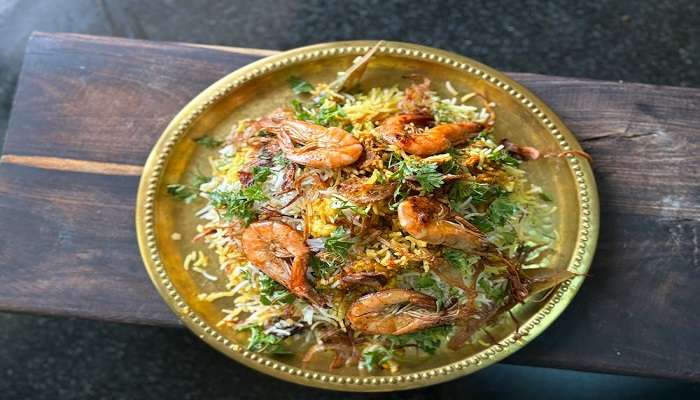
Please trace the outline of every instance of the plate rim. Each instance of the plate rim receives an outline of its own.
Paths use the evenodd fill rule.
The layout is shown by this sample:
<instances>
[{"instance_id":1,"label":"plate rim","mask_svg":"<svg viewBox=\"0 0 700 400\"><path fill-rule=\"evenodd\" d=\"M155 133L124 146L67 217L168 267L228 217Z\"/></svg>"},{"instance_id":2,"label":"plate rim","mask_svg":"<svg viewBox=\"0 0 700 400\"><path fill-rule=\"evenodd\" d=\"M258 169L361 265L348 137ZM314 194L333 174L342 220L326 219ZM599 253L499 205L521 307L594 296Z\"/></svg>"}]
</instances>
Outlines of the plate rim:
<instances>
[{"instance_id":1,"label":"plate rim","mask_svg":"<svg viewBox=\"0 0 700 400\"><path fill-rule=\"evenodd\" d=\"M348 377L331 373L312 371L290 366L259 354L250 352L225 338L191 311L172 284L161 262L155 234L154 213L156 197L164 167L174 146L196 121L208 108L246 82L281 68L324 58L346 55L361 55L378 42L361 40L322 43L293 49L263 58L227 74L200 93L178 112L162 133L148 156L139 183L136 202L135 223L139 248L147 273L162 298L192 332L219 351L248 367L286 381L313 387L346 391L372 392L411 389L440 383L466 375L498 362L521 348L538 336L558 317L573 299L585 279L581 274L561 284L547 303L521 326L527 331L527 335L517 340L512 334L474 355L449 364L415 373L386 376ZM421 59L454 68L488 81L513 97L539 119L563 150L582 150L573 134L553 111L540 99L527 89L502 72L465 56L427 46L385 40L378 50L378 54ZM567 168L572 172L577 190L579 227L573 252L568 267L582 274L588 273L595 252L599 231L599 201L596 183L589 161L573 156L566 156Z\"/></svg>"}]
</instances>

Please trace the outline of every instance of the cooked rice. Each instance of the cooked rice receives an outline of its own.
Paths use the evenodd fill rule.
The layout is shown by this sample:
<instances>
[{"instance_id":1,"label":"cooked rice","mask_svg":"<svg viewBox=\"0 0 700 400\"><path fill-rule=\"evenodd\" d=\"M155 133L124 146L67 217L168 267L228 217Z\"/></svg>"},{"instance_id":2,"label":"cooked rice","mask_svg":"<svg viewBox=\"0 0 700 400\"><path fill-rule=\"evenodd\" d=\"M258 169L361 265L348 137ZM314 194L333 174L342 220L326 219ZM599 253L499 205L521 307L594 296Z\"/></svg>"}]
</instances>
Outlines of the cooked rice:
<instances>
[{"instance_id":1,"label":"cooked rice","mask_svg":"<svg viewBox=\"0 0 700 400\"><path fill-rule=\"evenodd\" d=\"M340 264L331 276L319 276L312 270L307 277L332 300L330 310L313 306L297 297L289 304L263 302L270 284L266 275L247 260L241 247L240 234L245 225L224 217L211 199L214 192L233 193L245 188L241 181L256 163L256 149L244 143L224 146L210 162L212 178L198 188L209 203L196 213L204 222L197 227L197 232L216 259L213 263L202 250L193 251L182 260L184 269L196 273L211 284L216 283L220 290L198 296L200 301L215 302L221 307L222 317L217 326L238 329L255 326L265 327L263 333L291 340L322 343L320 332L330 329L346 330L345 312L349 304L340 291L342 274L373 272L384 274L389 280L386 287L407 287L437 296L454 297L461 305L470 301L465 290L449 286L433 269L444 248L418 239L403 231L388 200L363 205L357 204L340 189L342 183L358 178L365 185L372 186L396 179L397 171L391 169L387 154L403 162L414 160L394 143L386 143L377 133L377 125L387 117L399 113L404 94L398 87L372 88L363 93L333 93L326 85L316 85L311 96L325 99L319 109L303 108L315 117L330 109L337 110L337 123L352 131L365 148L382 155L367 167L349 167L331 170L299 166L295 174L295 188L287 188L287 167L275 165L270 168L270 176L262 188L272 194L267 202L255 201L252 207L257 214L273 209L280 215L273 216L308 236L305 241L313 253L323 254L327 240L342 229L362 230L362 234L355 237L345 257L330 261ZM528 181L525 171L515 166L499 165L497 161L506 150L487 135L481 135L465 146L418 160L421 165L435 164L442 167L454 163L467 163L477 172L466 181L481 185L480 179L506 193L510 202L516 205L515 217L485 233L487 241L507 257L514 257L526 247L536 248L528 255L529 267L547 267L552 257L550 249L557 238L553 218L556 208L550 203L542 201L542 189ZM427 92L427 105L437 121L444 123L467 121L485 122L490 117L486 108L465 104L477 95L472 92L461 96L449 81L444 87L453 98L442 98L433 92ZM506 268L478 255L470 255L470 265L483 264L478 274L463 278L471 281L477 293L473 301L481 309L488 309L504 299L494 298L493 294L508 290L509 282L504 276ZM488 209L470 197L452 205L466 220L475 221L488 217ZM382 337L370 338L362 353L385 350ZM364 229L368 222L391 219L391 225ZM389 358L380 367L394 371L398 369L397 359ZM238 124L232 135L240 135L251 122L247 120ZM420 279L435 283L431 288L415 289ZM397 306L395 313L425 312ZM322 189L314 188L319 180L326 182ZM180 235L173 232L172 240L180 240ZM301 328L307 335L294 335Z\"/></svg>"}]
</instances>

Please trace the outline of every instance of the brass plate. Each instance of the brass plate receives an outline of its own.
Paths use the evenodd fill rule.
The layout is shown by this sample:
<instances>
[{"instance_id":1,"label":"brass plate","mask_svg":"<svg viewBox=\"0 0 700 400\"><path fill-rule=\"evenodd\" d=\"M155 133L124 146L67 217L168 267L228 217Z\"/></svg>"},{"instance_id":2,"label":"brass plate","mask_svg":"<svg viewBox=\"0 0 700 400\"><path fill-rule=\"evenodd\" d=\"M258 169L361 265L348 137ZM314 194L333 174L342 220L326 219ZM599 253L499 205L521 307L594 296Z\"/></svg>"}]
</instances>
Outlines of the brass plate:
<instances>
[{"instance_id":1,"label":"brass plate","mask_svg":"<svg viewBox=\"0 0 700 400\"><path fill-rule=\"evenodd\" d=\"M170 198L166 192L166 185L187 180L187 171L208 170L207 158L215 153L194 144L191 139L205 134L226 135L234 122L242 118L258 116L288 102L293 97L285 80L291 75L300 76L314 83L333 80L337 71L345 69L353 58L366 52L375 42L355 41L321 44L292 50L257 61L224 77L197 96L171 122L154 147L146 163L138 191L136 225L140 249L147 271L164 300L194 333L218 350L249 367L291 382L328 389L355 391L384 391L414 388L446 381L471 373L501 360L522 347L547 328L571 301L585 279L579 276L563 283L543 301L518 306L513 310L521 325L518 336L514 323L505 320L489 330L498 344L476 344L455 352L445 350L433 356L404 364L397 375L381 372L371 375L350 367L328 372L326 359L304 367L298 358L274 358L246 351L242 335L230 329L216 327L225 301L210 303L198 300L197 295L223 289L223 276L215 283L185 271L182 266L184 256L195 248L189 241L198 222L193 214L201 205L185 205ZM441 50L406 43L386 42L379 50L370 64L363 82L364 87L408 84L402 76L417 72L432 79L434 89L446 96L445 80L461 93L478 91L497 104L496 138L507 136L517 142L532 145L547 153L581 149L574 136L554 113L537 97L504 74L471 59ZM597 242L599 222L598 194L590 165L586 160L571 156L560 159L552 158L526 164L531 179L552 194L557 205L555 225L560 237L555 262L583 275L588 271ZM172 232L181 233L182 241L171 239Z\"/></svg>"}]
</instances>

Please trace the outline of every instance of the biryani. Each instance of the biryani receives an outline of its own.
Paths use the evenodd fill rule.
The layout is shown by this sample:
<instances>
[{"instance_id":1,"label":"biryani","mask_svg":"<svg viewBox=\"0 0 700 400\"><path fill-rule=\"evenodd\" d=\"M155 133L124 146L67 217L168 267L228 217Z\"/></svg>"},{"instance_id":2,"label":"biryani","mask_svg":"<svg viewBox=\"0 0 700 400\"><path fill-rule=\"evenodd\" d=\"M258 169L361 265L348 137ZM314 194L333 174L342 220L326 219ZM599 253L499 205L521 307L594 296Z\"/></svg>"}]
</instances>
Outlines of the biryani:
<instances>
[{"instance_id":1,"label":"biryani","mask_svg":"<svg viewBox=\"0 0 700 400\"><path fill-rule=\"evenodd\" d=\"M200 295L200 300L217 302L224 312L219 327L245 333L247 350L274 355L299 354L306 363L316 359L329 360L330 368L349 367L369 371L397 371L406 357L429 356L441 351L454 351L479 338L477 334L515 306L572 275L551 265L553 243L558 239L552 220L556 207L549 195L529 181L522 164L544 158L536 148L493 138L497 106L477 93L458 93L449 82L444 82L449 97L440 97L426 77L408 76L404 87L375 87L360 89L362 76L372 52L359 59L334 82L313 85L295 76L289 79L294 98L289 104L264 115L239 121L225 141L206 136L196 139L199 144L219 150L210 161L211 171L190 185L172 184L167 189L179 200L202 203L196 214L202 221L193 240L217 254L214 260L198 249L186 258L184 267L210 281L224 280L225 290Z\"/></svg>"}]
</instances>

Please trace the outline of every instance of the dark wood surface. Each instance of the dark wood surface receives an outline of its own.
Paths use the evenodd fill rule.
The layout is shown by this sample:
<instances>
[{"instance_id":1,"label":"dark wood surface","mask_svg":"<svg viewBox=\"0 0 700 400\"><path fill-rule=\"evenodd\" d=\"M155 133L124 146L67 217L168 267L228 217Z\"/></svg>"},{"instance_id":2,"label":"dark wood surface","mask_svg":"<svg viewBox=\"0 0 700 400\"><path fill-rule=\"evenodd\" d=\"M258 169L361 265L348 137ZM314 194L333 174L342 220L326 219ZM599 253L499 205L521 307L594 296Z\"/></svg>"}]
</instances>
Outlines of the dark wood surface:
<instances>
[{"instance_id":1,"label":"dark wood surface","mask_svg":"<svg viewBox=\"0 0 700 400\"><path fill-rule=\"evenodd\" d=\"M141 263L134 231L134 203L140 170L151 148L171 118L194 96L223 75L271 52L61 34L34 34L28 43L0 168L0 310L76 316L132 323L176 326L180 324L156 293ZM696 295L700 288L700 174L698 128L700 124L700 90L575 79L516 73L510 75L536 93L560 115L593 158L602 207L600 242L590 276L573 303L553 326L527 347L507 360L511 363L700 380L700 313L696 307Z\"/></svg>"}]
</instances>

